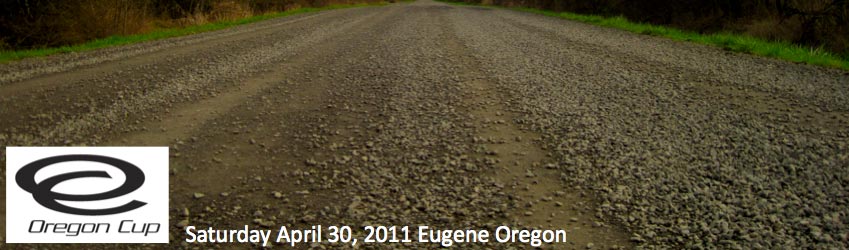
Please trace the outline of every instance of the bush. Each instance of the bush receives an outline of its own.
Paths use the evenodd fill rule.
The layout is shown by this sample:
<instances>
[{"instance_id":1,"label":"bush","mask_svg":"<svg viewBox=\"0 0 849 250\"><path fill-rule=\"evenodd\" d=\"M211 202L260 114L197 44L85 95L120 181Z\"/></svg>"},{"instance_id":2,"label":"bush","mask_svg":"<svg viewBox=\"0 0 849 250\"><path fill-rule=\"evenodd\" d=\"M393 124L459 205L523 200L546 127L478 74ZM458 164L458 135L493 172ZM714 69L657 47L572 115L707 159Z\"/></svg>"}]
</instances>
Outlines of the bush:
<instances>
[{"instance_id":1,"label":"bush","mask_svg":"<svg viewBox=\"0 0 849 250\"><path fill-rule=\"evenodd\" d=\"M143 1L137 0L5 0L0 6L0 49L5 50L10 49L15 50L52 47L75 44L116 35L124 35L144 33L152 29L197 25L218 21L229 21L248 17L257 14L290 10L305 7L320 7L328 4L378 2L380 0L147 0Z\"/></svg>"},{"instance_id":2,"label":"bush","mask_svg":"<svg viewBox=\"0 0 849 250\"><path fill-rule=\"evenodd\" d=\"M632 21L663 25L704 33L725 32L739 32L762 38L789 42L816 47L822 47L840 54L849 54L849 0L458 0L463 2L491 4L512 7L528 7L549 10L608 16L623 16Z\"/></svg>"}]
</instances>

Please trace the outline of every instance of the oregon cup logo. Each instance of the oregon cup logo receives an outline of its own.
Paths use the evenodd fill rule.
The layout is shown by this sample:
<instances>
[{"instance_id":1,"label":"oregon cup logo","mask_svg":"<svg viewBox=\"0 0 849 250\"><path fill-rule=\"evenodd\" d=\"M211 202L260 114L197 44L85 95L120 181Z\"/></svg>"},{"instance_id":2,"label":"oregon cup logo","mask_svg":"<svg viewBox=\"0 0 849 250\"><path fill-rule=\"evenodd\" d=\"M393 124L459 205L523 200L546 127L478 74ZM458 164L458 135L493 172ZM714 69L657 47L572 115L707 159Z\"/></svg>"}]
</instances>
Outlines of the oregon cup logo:
<instances>
[{"instance_id":1,"label":"oregon cup logo","mask_svg":"<svg viewBox=\"0 0 849 250\"><path fill-rule=\"evenodd\" d=\"M145 176L141 169L131 163L111 157L94 155L64 155L45 158L23 166L16 175L16 181L21 188L31 193L34 199L44 207L60 212L79 215L105 215L123 213L144 206L145 202L134 200L122 206L102 209L84 209L72 207L61 204L56 200L71 201L93 201L109 199L119 197L134 191L143 185ZM123 185L113 190L97 194L81 195L58 193L52 190L55 186L65 181L80 178L112 178L106 171L82 171L66 173L50 177L38 183L35 182L35 176L38 171L53 164L71 161L80 161L99 162L113 166L123 171L127 178Z\"/></svg>"},{"instance_id":2,"label":"oregon cup logo","mask_svg":"<svg viewBox=\"0 0 849 250\"><path fill-rule=\"evenodd\" d=\"M5 185L6 199L5 241L10 244L21 243L168 243L169 239L169 151L167 147L6 147Z\"/></svg>"}]
</instances>

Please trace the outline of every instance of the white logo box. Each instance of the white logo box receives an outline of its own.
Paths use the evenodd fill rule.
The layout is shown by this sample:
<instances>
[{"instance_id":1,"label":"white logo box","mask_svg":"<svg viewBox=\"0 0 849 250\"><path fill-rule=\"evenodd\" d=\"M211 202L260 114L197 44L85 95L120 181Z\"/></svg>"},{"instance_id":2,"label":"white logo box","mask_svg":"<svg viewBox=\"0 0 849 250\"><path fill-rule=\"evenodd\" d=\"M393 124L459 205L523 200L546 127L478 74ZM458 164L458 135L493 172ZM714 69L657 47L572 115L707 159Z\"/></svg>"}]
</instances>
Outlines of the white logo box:
<instances>
[{"instance_id":1,"label":"white logo box","mask_svg":"<svg viewBox=\"0 0 849 250\"><path fill-rule=\"evenodd\" d=\"M6 186L6 243L168 243L169 169L168 147L7 147ZM139 174L143 174L143 183L139 184ZM98 194L109 193L113 195L92 196ZM24 189L21 185L30 187L30 191ZM41 197L42 203L38 202L35 197ZM72 196L71 200L62 200ZM21 173L22 178L15 178ZM128 188L118 189L123 186Z\"/></svg>"}]
</instances>

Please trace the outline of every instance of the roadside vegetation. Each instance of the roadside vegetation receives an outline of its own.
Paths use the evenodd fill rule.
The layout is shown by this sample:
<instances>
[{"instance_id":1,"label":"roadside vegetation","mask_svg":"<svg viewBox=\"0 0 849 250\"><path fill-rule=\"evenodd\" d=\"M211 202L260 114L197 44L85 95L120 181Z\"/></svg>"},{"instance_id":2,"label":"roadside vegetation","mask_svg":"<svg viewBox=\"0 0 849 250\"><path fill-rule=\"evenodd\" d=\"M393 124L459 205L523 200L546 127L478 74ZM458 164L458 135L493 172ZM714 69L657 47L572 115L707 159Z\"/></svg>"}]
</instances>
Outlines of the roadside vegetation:
<instances>
[{"instance_id":1,"label":"roadside vegetation","mask_svg":"<svg viewBox=\"0 0 849 250\"><path fill-rule=\"evenodd\" d=\"M616 8L627 4L616 1L526 1L498 0L438 0L455 4L486 5L504 6L512 9L568 19L602 26L626 30L635 33L665 37L675 40L696 42L715 46L732 51L782 59L789 61L849 70L849 1L839 0L788 1L765 0L757 1L743 0L711 8L690 3L693 9L686 11L680 5L687 1L649 6L669 6L680 11L678 15L670 14L665 18L660 18L666 10L658 10L662 13L639 17L630 17L636 10L617 12ZM735 14L721 9L732 9L733 5L745 9L751 9L752 13ZM710 12L714 9L725 14L712 14L712 17L698 17L699 11ZM631 2L664 2L664 0L642 1ZM602 14L581 14L576 11ZM712 3L729 1L702 1ZM577 2L573 5L568 5L564 2ZM680 13L692 13L687 16ZM722 20L723 16L731 20Z\"/></svg>"},{"instance_id":2,"label":"roadside vegetation","mask_svg":"<svg viewBox=\"0 0 849 250\"><path fill-rule=\"evenodd\" d=\"M58 53L77 52L198 33L222 29L233 26L296 14L333 9L378 5L385 4L383 0L159 0L145 1L123 0L11 0L0 7L0 63L31 57L45 56Z\"/></svg>"}]
</instances>

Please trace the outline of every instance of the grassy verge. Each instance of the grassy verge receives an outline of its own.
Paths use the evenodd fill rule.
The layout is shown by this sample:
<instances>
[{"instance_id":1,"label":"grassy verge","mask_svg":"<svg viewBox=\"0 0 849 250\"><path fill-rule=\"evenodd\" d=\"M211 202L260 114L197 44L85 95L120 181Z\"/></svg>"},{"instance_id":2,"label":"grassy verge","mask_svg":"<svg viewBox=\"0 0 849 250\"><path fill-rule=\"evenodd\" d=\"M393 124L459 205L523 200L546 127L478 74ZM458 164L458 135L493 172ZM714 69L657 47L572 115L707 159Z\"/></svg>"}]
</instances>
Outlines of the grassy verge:
<instances>
[{"instance_id":1,"label":"grassy verge","mask_svg":"<svg viewBox=\"0 0 849 250\"><path fill-rule=\"evenodd\" d=\"M710 34L702 34L663 26L632 22L623 17L605 17L601 16L549 11L530 8L508 8L511 9L567 19L601 26L620 29L636 33L664 37L680 41L687 41L716 46L728 50L781 59L793 62L837 68L849 70L849 56L840 56L820 48L815 48L777 41L770 41L746 35L725 32ZM474 5L466 3L443 0L438 1L459 5Z\"/></svg>"},{"instance_id":2,"label":"grassy verge","mask_svg":"<svg viewBox=\"0 0 849 250\"><path fill-rule=\"evenodd\" d=\"M301 8L289 11L254 16L242 19L231 21L214 22L201 25L177 28L158 29L147 33L122 36L113 36L88 42L81 44L50 48L8 51L0 51L0 63L8 62L25 58L46 56L59 53L78 52L87 51L102 48L142 42L187 35L210 31L219 30L233 26L245 24L292 15L326 10L347 8L385 5L385 3L379 3L375 4L365 4L333 5L317 8Z\"/></svg>"}]
</instances>

